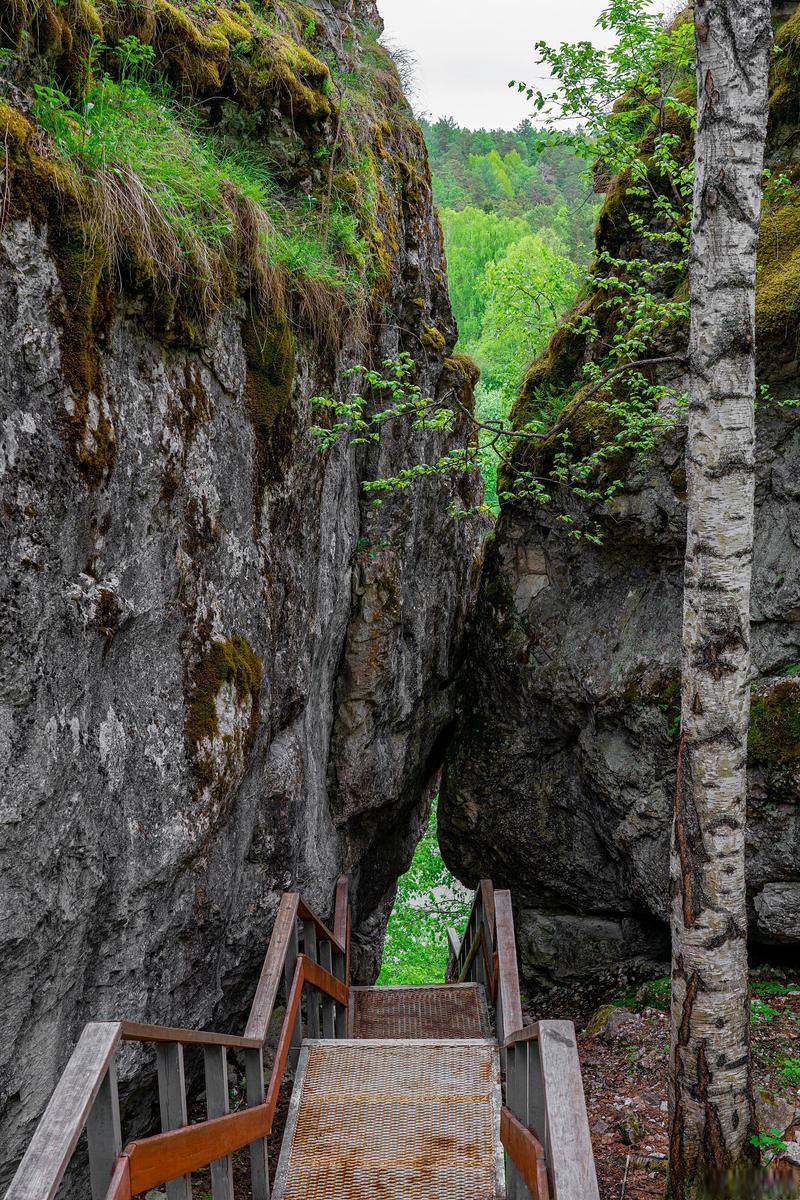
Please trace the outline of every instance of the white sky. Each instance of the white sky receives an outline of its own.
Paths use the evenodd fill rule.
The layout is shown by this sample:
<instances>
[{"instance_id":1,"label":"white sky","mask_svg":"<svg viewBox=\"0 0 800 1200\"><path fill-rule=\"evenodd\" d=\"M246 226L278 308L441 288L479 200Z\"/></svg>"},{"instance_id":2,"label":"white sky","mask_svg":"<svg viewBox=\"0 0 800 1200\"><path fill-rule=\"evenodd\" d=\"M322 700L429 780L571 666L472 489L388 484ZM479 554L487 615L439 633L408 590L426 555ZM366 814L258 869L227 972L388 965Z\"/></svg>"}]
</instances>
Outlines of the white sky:
<instances>
[{"instance_id":1,"label":"white sky","mask_svg":"<svg viewBox=\"0 0 800 1200\"><path fill-rule=\"evenodd\" d=\"M413 99L415 111L433 118L449 115L468 128L513 128L534 111L525 96L508 89L508 81L521 78L538 86L541 81L535 62L534 44L540 39L554 45L562 41L590 40L598 42L602 32L593 28L599 13L608 6L608 0L377 0L386 24L386 40L410 52L416 60L417 91ZM675 9L672 0L653 0L657 9Z\"/></svg>"}]
</instances>

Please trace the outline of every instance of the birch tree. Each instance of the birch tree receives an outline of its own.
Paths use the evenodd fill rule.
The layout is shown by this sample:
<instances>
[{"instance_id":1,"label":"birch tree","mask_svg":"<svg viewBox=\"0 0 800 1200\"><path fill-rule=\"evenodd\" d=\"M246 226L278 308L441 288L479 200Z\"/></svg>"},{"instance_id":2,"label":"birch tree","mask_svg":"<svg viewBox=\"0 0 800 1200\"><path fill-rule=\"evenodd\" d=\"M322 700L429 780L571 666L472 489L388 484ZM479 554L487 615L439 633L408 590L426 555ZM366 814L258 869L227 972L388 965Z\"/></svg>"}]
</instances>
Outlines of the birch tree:
<instances>
[{"instance_id":1,"label":"birch tree","mask_svg":"<svg viewBox=\"0 0 800 1200\"><path fill-rule=\"evenodd\" d=\"M770 0L694 0L698 98L693 219L690 258L690 390L687 451L688 515L682 660L682 720L673 839L671 909L673 957L669 1192L677 1200L693 1195L698 1181L720 1181L727 1169L748 1157L752 1132L745 873L746 764L750 690L750 593L754 534L755 404L755 287L772 33Z\"/></svg>"}]
</instances>

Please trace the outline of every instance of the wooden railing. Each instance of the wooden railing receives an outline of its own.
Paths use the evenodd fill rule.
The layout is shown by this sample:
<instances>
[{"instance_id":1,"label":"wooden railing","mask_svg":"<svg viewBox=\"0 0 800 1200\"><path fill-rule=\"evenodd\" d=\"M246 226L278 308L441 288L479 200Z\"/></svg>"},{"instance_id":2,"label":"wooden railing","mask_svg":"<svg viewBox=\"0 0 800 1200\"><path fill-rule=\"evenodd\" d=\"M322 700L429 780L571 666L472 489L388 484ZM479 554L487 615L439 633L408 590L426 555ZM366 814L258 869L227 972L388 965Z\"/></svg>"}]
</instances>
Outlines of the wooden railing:
<instances>
[{"instance_id":1,"label":"wooden railing","mask_svg":"<svg viewBox=\"0 0 800 1200\"><path fill-rule=\"evenodd\" d=\"M505 1078L505 1102L501 1115L501 1137L506 1154L507 1200L600 1200L588 1123L574 1025L567 1021L542 1021L524 1028L521 1000L511 893L507 890L494 890L490 881L483 880L477 890L463 937L448 929L449 957L447 975L450 980L473 981L485 985L488 1002L493 1004Z\"/></svg>"},{"instance_id":2,"label":"wooden railing","mask_svg":"<svg viewBox=\"0 0 800 1200\"><path fill-rule=\"evenodd\" d=\"M269 1200L269 1189L266 1139L271 1130L287 1063L300 1052L305 996L305 1022L309 1037L346 1037L349 994L350 921L347 880L341 877L336 888L334 930L329 930L296 892L283 896L243 1037L119 1021L86 1025L8 1190L5 1200L50 1200L55 1196L84 1128L87 1132L92 1200L126 1200L165 1183L168 1200L191 1200L191 1172L210 1165L213 1200L233 1200L232 1152L249 1146L252 1200ZM116 1075L115 1056L121 1040L155 1044L162 1133L133 1141L123 1148ZM183 1049L186 1045L203 1048L207 1120L188 1125ZM226 1055L229 1049L244 1054L247 1108L230 1114ZM269 1083L265 1090L263 1049L282 983L285 991L286 1008Z\"/></svg>"}]
</instances>

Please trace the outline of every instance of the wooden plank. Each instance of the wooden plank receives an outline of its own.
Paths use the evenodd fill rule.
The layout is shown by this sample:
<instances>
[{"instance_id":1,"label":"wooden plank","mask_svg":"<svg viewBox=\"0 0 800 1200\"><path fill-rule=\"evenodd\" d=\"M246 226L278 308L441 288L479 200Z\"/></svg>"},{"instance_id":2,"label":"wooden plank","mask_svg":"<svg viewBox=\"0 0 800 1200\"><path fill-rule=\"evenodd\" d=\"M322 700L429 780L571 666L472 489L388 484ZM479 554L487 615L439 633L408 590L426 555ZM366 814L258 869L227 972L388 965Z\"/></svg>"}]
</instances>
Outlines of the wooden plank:
<instances>
[{"instance_id":1,"label":"wooden plank","mask_svg":"<svg viewBox=\"0 0 800 1200\"><path fill-rule=\"evenodd\" d=\"M501 1141L533 1200L549 1200L548 1179L543 1148L537 1138L504 1106L501 1112Z\"/></svg>"},{"instance_id":2,"label":"wooden plank","mask_svg":"<svg viewBox=\"0 0 800 1200\"><path fill-rule=\"evenodd\" d=\"M528 1112L527 1127L533 1131L544 1144L545 1157L549 1164L547 1136L548 1134L539 1042L537 1037L526 1042L528 1057Z\"/></svg>"},{"instance_id":3,"label":"wooden plank","mask_svg":"<svg viewBox=\"0 0 800 1200\"><path fill-rule=\"evenodd\" d=\"M303 966L303 973L305 982L319 989L335 1000L339 1004L346 1007L349 1002L349 991L348 987L318 964L301 954L298 961L302 960Z\"/></svg>"},{"instance_id":4,"label":"wooden plank","mask_svg":"<svg viewBox=\"0 0 800 1200\"><path fill-rule=\"evenodd\" d=\"M347 935L349 923L349 882L347 876L341 875L337 881L335 897L334 932L340 949L347 949Z\"/></svg>"},{"instance_id":5,"label":"wooden plank","mask_svg":"<svg viewBox=\"0 0 800 1200\"><path fill-rule=\"evenodd\" d=\"M180 1129L188 1124L183 1054L182 1044L166 1043L159 1043L156 1048L159 1100L162 1130L165 1132ZM174 1178L167 1177L166 1181L167 1200L192 1200L191 1180L188 1173L179 1172Z\"/></svg>"},{"instance_id":6,"label":"wooden plank","mask_svg":"<svg viewBox=\"0 0 800 1200\"><path fill-rule=\"evenodd\" d=\"M186 1045L219 1046L231 1048L254 1049L262 1044L259 1039L172 1027L168 1027L121 1021L122 1040L141 1042L166 1043L172 1042Z\"/></svg>"},{"instance_id":7,"label":"wooden plank","mask_svg":"<svg viewBox=\"0 0 800 1200\"><path fill-rule=\"evenodd\" d=\"M539 1047L547 1127L545 1144L555 1200L599 1200L599 1194L574 1027L570 1021L541 1021L539 1025Z\"/></svg>"},{"instance_id":8,"label":"wooden plank","mask_svg":"<svg viewBox=\"0 0 800 1200\"><path fill-rule=\"evenodd\" d=\"M320 1018L320 995L315 988L309 986L306 993L306 1006L308 1035L315 1039L319 1039L321 1031ZM304 954L314 962L318 962L318 952L317 929L313 921L305 919L303 923L303 936Z\"/></svg>"},{"instance_id":9,"label":"wooden plank","mask_svg":"<svg viewBox=\"0 0 800 1200\"><path fill-rule=\"evenodd\" d=\"M506 1040L523 1026L513 915L510 892L506 889L494 892L497 948L499 965L498 1005L502 1007L503 1036Z\"/></svg>"},{"instance_id":10,"label":"wooden plank","mask_svg":"<svg viewBox=\"0 0 800 1200\"><path fill-rule=\"evenodd\" d=\"M535 1040L539 1037L539 1026L537 1022L533 1024L522 1028L507 1036L504 1043L508 1047L519 1042Z\"/></svg>"},{"instance_id":11,"label":"wooden plank","mask_svg":"<svg viewBox=\"0 0 800 1200\"><path fill-rule=\"evenodd\" d=\"M265 1104L205 1122L131 1143L125 1150L130 1166L130 1182L132 1195L136 1195L164 1185L170 1177L196 1170L257 1140L268 1135L270 1118Z\"/></svg>"},{"instance_id":12,"label":"wooden plank","mask_svg":"<svg viewBox=\"0 0 800 1200\"><path fill-rule=\"evenodd\" d=\"M284 971L284 966L292 937L296 932L296 921L300 900L299 893L285 893L282 897L266 956L245 1031L245 1038L256 1039L261 1045L265 1041Z\"/></svg>"},{"instance_id":13,"label":"wooden plank","mask_svg":"<svg viewBox=\"0 0 800 1200\"><path fill-rule=\"evenodd\" d=\"M300 1009L304 979L304 956L299 956L296 963L294 977L288 994L286 1010L268 1088L266 1102L270 1128L277 1105L281 1086L293 1039L293 1032Z\"/></svg>"},{"instance_id":14,"label":"wooden plank","mask_svg":"<svg viewBox=\"0 0 800 1200\"><path fill-rule=\"evenodd\" d=\"M506 1071L507 1084L506 1091L508 1107L513 1114L526 1128L530 1128L530 1122L528 1116L528 1043L518 1043L509 1049Z\"/></svg>"},{"instance_id":15,"label":"wooden plank","mask_svg":"<svg viewBox=\"0 0 800 1200\"><path fill-rule=\"evenodd\" d=\"M479 890L482 896L484 912L488 920L492 937L492 950L494 949L496 920L494 890L491 880L484 879L480 881Z\"/></svg>"},{"instance_id":16,"label":"wooden plank","mask_svg":"<svg viewBox=\"0 0 800 1200\"><path fill-rule=\"evenodd\" d=\"M482 942L482 927L478 927L478 931L471 944L465 960L458 977L457 983L463 982L468 979L470 969L480 949ZM465 943L462 943L462 951L466 941L465 937Z\"/></svg>"},{"instance_id":17,"label":"wooden plank","mask_svg":"<svg viewBox=\"0 0 800 1200\"><path fill-rule=\"evenodd\" d=\"M209 1046L204 1048L204 1061L207 1115L210 1120L225 1116L229 1113L229 1093L227 1069L227 1054L225 1046ZM212 1196L213 1200L233 1200L233 1187L232 1158L227 1155L211 1163Z\"/></svg>"},{"instance_id":18,"label":"wooden plank","mask_svg":"<svg viewBox=\"0 0 800 1200\"><path fill-rule=\"evenodd\" d=\"M86 1025L59 1081L7 1192L4 1200L50 1200L54 1197L103 1081L120 1039L120 1022L109 1022Z\"/></svg>"},{"instance_id":19,"label":"wooden plank","mask_svg":"<svg viewBox=\"0 0 800 1200\"><path fill-rule=\"evenodd\" d=\"M447 934L448 956L445 974L445 981L450 982L456 980L459 972L458 962L461 948L461 942L457 930L453 927L447 927Z\"/></svg>"},{"instance_id":20,"label":"wooden plank","mask_svg":"<svg viewBox=\"0 0 800 1200\"><path fill-rule=\"evenodd\" d=\"M266 1138L260 1138L250 1142L250 1159L251 1193L252 1200L269 1200L269 1180L267 1146ZM248 1108L259 1108L264 1107L265 1094L263 1053L260 1049L247 1051L245 1055L247 1094Z\"/></svg>"},{"instance_id":21,"label":"wooden plank","mask_svg":"<svg viewBox=\"0 0 800 1200\"><path fill-rule=\"evenodd\" d=\"M494 987L494 955L488 918L484 912L481 923L481 954L483 966L482 973L482 981L487 990L487 995L491 1003L495 1002Z\"/></svg>"},{"instance_id":22,"label":"wooden plank","mask_svg":"<svg viewBox=\"0 0 800 1200\"><path fill-rule=\"evenodd\" d=\"M122 1149L122 1143L119 1102L115 1062L112 1058L87 1120L87 1132L92 1200L104 1200Z\"/></svg>"},{"instance_id":23,"label":"wooden plank","mask_svg":"<svg viewBox=\"0 0 800 1200\"><path fill-rule=\"evenodd\" d=\"M344 953L346 947L345 942L340 940L336 934L329 929L301 897L298 910L298 914L303 921L313 923L320 939L332 941L337 949Z\"/></svg>"},{"instance_id":24,"label":"wooden plank","mask_svg":"<svg viewBox=\"0 0 800 1200\"><path fill-rule=\"evenodd\" d=\"M130 1176L130 1165L126 1149L121 1158L117 1162L105 1200L131 1200L132 1196Z\"/></svg>"},{"instance_id":25,"label":"wooden plank","mask_svg":"<svg viewBox=\"0 0 800 1200\"><path fill-rule=\"evenodd\" d=\"M324 997L322 1001L322 1036L327 1039L333 1039L336 1035L336 1017L337 1007L336 1003L332 998ZM332 943L326 940L319 945L319 963L333 978L333 950Z\"/></svg>"},{"instance_id":26,"label":"wooden plank","mask_svg":"<svg viewBox=\"0 0 800 1200\"><path fill-rule=\"evenodd\" d=\"M338 1005L334 1005L335 1011L335 1036L340 1039L348 1037L349 1007L346 1009ZM346 975L346 956L337 951L333 955L333 974L340 982L345 983Z\"/></svg>"}]
</instances>

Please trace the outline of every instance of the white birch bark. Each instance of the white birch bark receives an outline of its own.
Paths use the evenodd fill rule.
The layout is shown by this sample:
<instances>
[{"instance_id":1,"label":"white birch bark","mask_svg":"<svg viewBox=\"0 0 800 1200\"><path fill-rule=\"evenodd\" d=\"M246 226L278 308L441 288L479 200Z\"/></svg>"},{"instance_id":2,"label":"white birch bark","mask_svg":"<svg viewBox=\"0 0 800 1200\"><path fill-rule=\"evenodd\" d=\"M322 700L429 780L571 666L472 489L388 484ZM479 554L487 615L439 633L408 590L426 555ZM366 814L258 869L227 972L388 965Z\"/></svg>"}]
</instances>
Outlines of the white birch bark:
<instances>
[{"instance_id":1,"label":"white birch bark","mask_svg":"<svg viewBox=\"0 0 800 1200\"><path fill-rule=\"evenodd\" d=\"M746 763L750 691L750 594L754 527L755 281L772 34L770 0L695 0L698 97L695 188L691 252L690 398L687 447L688 513L682 665L682 724L673 840L671 917L673 944L672 1041L670 1080L670 1196L683 1200L701 1177L719 1177L731 1165L749 1156L753 1127L751 1107L745 875Z\"/></svg>"}]
</instances>

